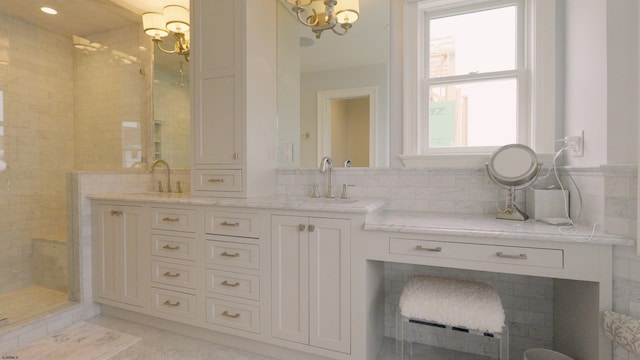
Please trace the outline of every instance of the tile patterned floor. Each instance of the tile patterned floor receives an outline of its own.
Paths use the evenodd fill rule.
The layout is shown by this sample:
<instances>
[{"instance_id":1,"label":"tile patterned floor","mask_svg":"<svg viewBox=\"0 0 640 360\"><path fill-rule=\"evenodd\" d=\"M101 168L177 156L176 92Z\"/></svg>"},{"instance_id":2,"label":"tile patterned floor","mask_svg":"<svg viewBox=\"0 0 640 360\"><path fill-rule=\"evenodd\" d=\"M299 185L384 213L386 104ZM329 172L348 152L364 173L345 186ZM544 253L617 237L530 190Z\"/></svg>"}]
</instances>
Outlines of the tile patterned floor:
<instances>
[{"instance_id":1,"label":"tile patterned floor","mask_svg":"<svg viewBox=\"0 0 640 360\"><path fill-rule=\"evenodd\" d=\"M128 360L132 359L145 360L153 360L157 359L170 360L198 359L209 360L277 360L272 358L242 350L216 344L182 335L169 332L111 317L99 315L86 321L86 322L139 337L142 339L114 356L109 360Z\"/></svg>"},{"instance_id":2,"label":"tile patterned floor","mask_svg":"<svg viewBox=\"0 0 640 360\"><path fill-rule=\"evenodd\" d=\"M40 286L33 285L21 289L8 292L4 294L0 294L0 319L4 318L8 318L8 325L12 325L30 318L52 310L69 303L68 297L67 293L50 289Z\"/></svg>"}]
</instances>

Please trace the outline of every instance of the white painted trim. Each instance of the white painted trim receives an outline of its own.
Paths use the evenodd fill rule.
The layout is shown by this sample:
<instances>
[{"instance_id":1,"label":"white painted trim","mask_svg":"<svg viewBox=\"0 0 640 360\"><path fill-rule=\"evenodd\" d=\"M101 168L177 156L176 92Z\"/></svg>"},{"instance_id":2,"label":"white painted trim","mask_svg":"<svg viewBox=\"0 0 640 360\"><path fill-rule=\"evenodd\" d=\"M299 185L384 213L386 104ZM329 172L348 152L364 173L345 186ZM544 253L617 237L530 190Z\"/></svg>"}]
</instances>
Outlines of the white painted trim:
<instances>
[{"instance_id":1,"label":"white painted trim","mask_svg":"<svg viewBox=\"0 0 640 360\"><path fill-rule=\"evenodd\" d=\"M421 155L401 155L399 156L405 167L414 168L476 168L485 166L492 154L492 152L487 153L448 154L435 154L427 156ZM537 154L538 160L543 166L550 166L552 162L553 156L552 154Z\"/></svg>"},{"instance_id":2,"label":"white painted trim","mask_svg":"<svg viewBox=\"0 0 640 360\"><path fill-rule=\"evenodd\" d=\"M321 91L317 92L317 163L319 164L324 156L330 156L331 142L331 138L325 134L331 134L331 100L337 100L368 97L369 101L369 167L377 167L377 138L378 96L378 87L377 86L366 87Z\"/></svg>"}]
</instances>

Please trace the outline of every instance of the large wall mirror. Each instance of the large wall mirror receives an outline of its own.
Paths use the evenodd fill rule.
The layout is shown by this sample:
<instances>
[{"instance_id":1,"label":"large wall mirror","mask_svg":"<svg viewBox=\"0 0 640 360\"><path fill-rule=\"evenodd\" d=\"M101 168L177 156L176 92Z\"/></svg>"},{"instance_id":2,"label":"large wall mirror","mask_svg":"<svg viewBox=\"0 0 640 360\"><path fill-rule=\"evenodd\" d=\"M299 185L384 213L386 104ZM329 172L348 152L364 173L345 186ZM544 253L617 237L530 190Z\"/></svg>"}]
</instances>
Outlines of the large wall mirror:
<instances>
[{"instance_id":1,"label":"large wall mirror","mask_svg":"<svg viewBox=\"0 0 640 360\"><path fill-rule=\"evenodd\" d=\"M333 156L335 166L341 166L348 159L354 167L389 167L389 50L390 0L359 0L360 17L346 35L339 36L330 31L325 31L318 40L310 29L300 23L286 0L275 0L278 6L278 136L279 151L278 166L282 168L313 168L318 166L322 157L328 155Z\"/></svg>"},{"instance_id":2,"label":"large wall mirror","mask_svg":"<svg viewBox=\"0 0 640 360\"><path fill-rule=\"evenodd\" d=\"M184 57L173 54L166 54L156 50L153 57L153 82L152 86L153 100L153 115L150 138L150 146L153 152L152 159L165 159L173 168L190 168L190 107L189 64Z\"/></svg>"}]
</instances>

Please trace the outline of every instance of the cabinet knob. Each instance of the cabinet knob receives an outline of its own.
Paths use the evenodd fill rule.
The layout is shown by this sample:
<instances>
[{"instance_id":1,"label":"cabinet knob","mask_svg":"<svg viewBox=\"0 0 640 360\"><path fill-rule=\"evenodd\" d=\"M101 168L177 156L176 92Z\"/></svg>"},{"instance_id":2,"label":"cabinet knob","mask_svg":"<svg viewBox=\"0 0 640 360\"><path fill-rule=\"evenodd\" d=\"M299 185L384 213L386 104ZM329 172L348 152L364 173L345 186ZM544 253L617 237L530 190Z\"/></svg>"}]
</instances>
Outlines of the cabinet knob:
<instances>
[{"instance_id":1,"label":"cabinet knob","mask_svg":"<svg viewBox=\"0 0 640 360\"><path fill-rule=\"evenodd\" d=\"M124 213L122 211L112 210L111 211L111 216L120 216Z\"/></svg>"},{"instance_id":2,"label":"cabinet knob","mask_svg":"<svg viewBox=\"0 0 640 360\"><path fill-rule=\"evenodd\" d=\"M299 224L298 227L298 229L300 232L305 231L306 227L306 225L304 224Z\"/></svg>"},{"instance_id":3,"label":"cabinet knob","mask_svg":"<svg viewBox=\"0 0 640 360\"><path fill-rule=\"evenodd\" d=\"M308 231L311 232L313 232L315 229L315 225L310 224L308 227Z\"/></svg>"}]
</instances>

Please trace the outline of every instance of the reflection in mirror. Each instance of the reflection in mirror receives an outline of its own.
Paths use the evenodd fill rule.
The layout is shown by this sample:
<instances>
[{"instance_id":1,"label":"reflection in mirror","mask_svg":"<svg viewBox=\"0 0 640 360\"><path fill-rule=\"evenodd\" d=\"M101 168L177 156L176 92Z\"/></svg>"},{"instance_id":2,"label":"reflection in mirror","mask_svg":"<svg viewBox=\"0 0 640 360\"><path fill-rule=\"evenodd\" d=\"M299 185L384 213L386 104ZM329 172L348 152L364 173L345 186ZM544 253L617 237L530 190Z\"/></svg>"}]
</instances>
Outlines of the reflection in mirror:
<instances>
[{"instance_id":1,"label":"reflection in mirror","mask_svg":"<svg viewBox=\"0 0 640 360\"><path fill-rule=\"evenodd\" d=\"M360 2L360 17L346 35L340 36L325 31L320 39L316 39L311 29L300 24L285 0L273 0L278 2L278 139L279 147L278 166L282 168L316 168L323 156L332 156L338 164L343 164L342 158L351 160L353 166L366 167L384 167L389 165L388 67L389 35L389 0L369 0ZM344 105L349 103L332 102L326 95L332 92L346 91L363 88L374 89L364 94L334 97L337 99L368 99L368 106L361 101L359 105ZM333 113L339 114L349 121L328 120L322 118ZM368 111L355 111L357 107L363 107ZM371 91L377 95L374 100L370 96ZM357 114L363 117L359 120Z\"/></svg>"},{"instance_id":2,"label":"reflection in mirror","mask_svg":"<svg viewBox=\"0 0 640 360\"><path fill-rule=\"evenodd\" d=\"M172 168L188 168L190 164L190 127L189 82L188 63L184 63L184 58L176 55L165 54L155 50L154 58L153 101L153 127L151 136L153 152L153 160L162 159L168 162Z\"/></svg>"}]
</instances>

